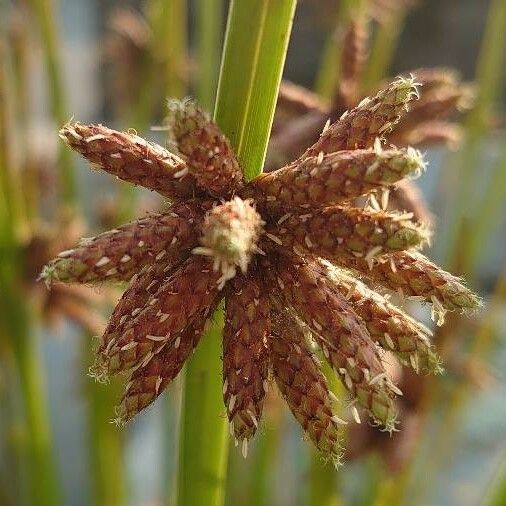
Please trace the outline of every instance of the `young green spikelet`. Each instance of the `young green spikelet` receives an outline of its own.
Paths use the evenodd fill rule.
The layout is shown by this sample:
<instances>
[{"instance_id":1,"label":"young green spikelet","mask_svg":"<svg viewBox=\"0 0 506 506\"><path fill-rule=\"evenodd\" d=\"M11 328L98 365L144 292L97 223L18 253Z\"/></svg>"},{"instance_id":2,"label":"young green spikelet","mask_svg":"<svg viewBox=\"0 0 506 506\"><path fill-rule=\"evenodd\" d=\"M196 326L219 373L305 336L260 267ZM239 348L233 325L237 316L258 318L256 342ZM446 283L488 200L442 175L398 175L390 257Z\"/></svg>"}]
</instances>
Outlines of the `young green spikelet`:
<instances>
[{"instance_id":1,"label":"young green spikelet","mask_svg":"<svg viewBox=\"0 0 506 506\"><path fill-rule=\"evenodd\" d=\"M253 255L259 252L257 244L264 223L250 201L235 197L233 199L215 207L207 214L202 228L201 245L193 249L194 254L207 256L213 258L213 270L221 270L222 276L219 281L222 286L230 279L234 277L238 268L245 273Z\"/></svg>"},{"instance_id":2,"label":"young green spikelet","mask_svg":"<svg viewBox=\"0 0 506 506\"><path fill-rule=\"evenodd\" d=\"M191 102L171 106L171 137L177 156L134 135L119 133L101 126L67 125L62 131L63 139L93 164L125 180L155 190L174 201L167 210L90 239L53 260L42 273L48 283L87 283L121 279L130 284L115 308L99 344L92 374L101 381L117 373L131 374L117 413L117 423L124 423L153 402L175 378L201 338L204 327L222 298L225 303L226 319L223 340L223 397L232 432L246 457L249 442L261 422L264 399L271 373L293 414L320 452L336 464L340 458L339 423L323 373L305 338L312 337L351 396L351 417L360 422L359 408L386 431L395 431L397 410L394 398L401 393L387 372L381 348L394 353L401 362L420 372L438 372L437 357L429 341L430 332L361 281L358 277L429 300L436 311L475 308L480 301L456 279L413 251L427 243L428 231L412 220L411 214L388 212L380 207L374 195L384 195L396 184L425 167L419 153L412 149L385 149L379 136L394 126L406 105L417 94L413 80L397 80L329 127L318 142L304 157L272 174L247 183L237 175L239 164L225 136L211 120ZM351 207L351 200L367 194L371 207Z\"/></svg>"}]
</instances>

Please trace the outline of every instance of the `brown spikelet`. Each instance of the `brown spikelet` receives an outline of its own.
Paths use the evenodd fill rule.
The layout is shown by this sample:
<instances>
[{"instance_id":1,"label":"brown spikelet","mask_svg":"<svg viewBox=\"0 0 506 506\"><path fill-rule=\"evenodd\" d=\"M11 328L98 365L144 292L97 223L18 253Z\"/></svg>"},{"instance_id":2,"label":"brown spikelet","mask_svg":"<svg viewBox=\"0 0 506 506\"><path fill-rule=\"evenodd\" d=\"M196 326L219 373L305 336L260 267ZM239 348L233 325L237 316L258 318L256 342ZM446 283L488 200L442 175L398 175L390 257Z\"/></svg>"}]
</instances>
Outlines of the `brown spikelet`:
<instances>
[{"instance_id":1,"label":"brown spikelet","mask_svg":"<svg viewBox=\"0 0 506 506\"><path fill-rule=\"evenodd\" d=\"M204 317L218 294L218 273L213 270L210 261L202 257L192 256L168 278L161 285L142 307L138 306L133 310L137 313L119 333L113 328L110 335L103 335L102 343L109 343L106 349L99 353L96 368L103 370L106 375L116 374L121 371L125 371L139 364L146 364L154 354L166 344L175 342L180 332L184 330L194 316L204 310Z\"/></svg>"},{"instance_id":2,"label":"brown spikelet","mask_svg":"<svg viewBox=\"0 0 506 506\"><path fill-rule=\"evenodd\" d=\"M166 345L157 353L151 359L145 366L141 367L133 372L117 411L117 424L123 424L129 420L152 403L178 375L191 353L198 344L205 330L206 323L212 315L216 305L216 302L208 312L198 314L192 322L179 334L176 339Z\"/></svg>"},{"instance_id":3,"label":"brown spikelet","mask_svg":"<svg viewBox=\"0 0 506 506\"><path fill-rule=\"evenodd\" d=\"M418 97L418 92L414 79L400 78L371 98L366 98L354 109L345 113L339 120L324 131L317 142L307 149L303 156L318 156L319 152L328 153L348 149L358 149L370 147L374 144L376 137L382 137L389 133L408 109L408 104Z\"/></svg>"},{"instance_id":4,"label":"brown spikelet","mask_svg":"<svg viewBox=\"0 0 506 506\"><path fill-rule=\"evenodd\" d=\"M371 290L362 283L342 270L328 263L315 265L315 271L321 270L323 276L327 276L332 282L330 286L342 294L365 324L372 339L380 344L385 350L394 352L403 365L411 365L416 372L430 372L437 373L441 372L440 361L433 349L429 339L431 331L389 302L378 293Z\"/></svg>"},{"instance_id":5,"label":"brown spikelet","mask_svg":"<svg viewBox=\"0 0 506 506\"><path fill-rule=\"evenodd\" d=\"M118 302L101 337L97 353L103 355L107 355L109 351L109 347L113 345L118 336L122 335L124 330L130 323L141 311L145 306L148 301L157 291L166 278L170 275L170 270L166 264L162 262L156 262L146 266L142 270L131 279L129 288L124 293ZM103 381L107 379L107 369L104 369L103 364L100 360L96 366L91 368L90 373L94 377L99 381Z\"/></svg>"},{"instance_id":6,"label":"brown spikelet","mask_svg":"<svg viewBox=\"0 0 506 506\"><path fill-rule=\"evenodd\" d=\"M69 124L60 129L60 137L73 149L78 152L89 161L92 167L103 170L123 180L155 191L169 197L192 197L196 190L194 178L188 173L188 167L183 160L156 144L149 142L134 134L116 131L100 125L84 125L79 123Z\"/></svg>"},{"instance_id":7,"label":"brown spikelet","mask_svg":"<svg viewBox=\"0 0 506 506\"><path fill-rule=\"evenodd\" d=\"M425 166L421 154L412 148L383 150L378 144L376 149L371 148L362 150L342 151L318 157L308 157L298 164L293 164L273 172L258 176L250 185L250 191L255 191L257 202L266 200L265 205L271 210L298 206L305 207L315 207L329 205L347 201L375 190L388 187L406 176L419 173Z\"/></svg>"},{"instance_id":8,"label":"brown spikelet","mask_svg":"<svg viewBox=\"0 0 506 506\"><path fill-rule=\"evenodd\" d=\"M236 276L231 283L231 290L226 299L226 312L223 339L223 395L229 421L233 426L235 437L240 441L249 440L255 433L262 416L265 387L268 376L268 357L266 341L270 331L269 301L262 293L261 285L255 275L249 274L245 276Z\"/></svg>"},{"instance_id":9,"label":"brown spikelet","mask_svg":"<svg viewBox=\"0 0 506 506\"><path fill-rule=\"evenodd\" d=\"M324 456L331 459L336 466L339 462L342 452L340 441L339 419L333 415L332 406L326 379L320 370L318 362L307 346L302 330L298 327L296 322L287 315L277 312L274 318L272 332L268 340L268 344L273 373L277 385L294 416L318 449Z\"/></svg>"},{"instance_id":10,"label":"brown spikelet","mask_svg":"<svg viewBox=\"0 0 506 506\"><path fill-rule=\"evenodd\" d=\"M292 307L311 331L325 356L355 400L367 410L373 419L385 426L386 430L392 430L395 424L396 410L393 400L396 388L388 377L380 357L378 349L371 339L365 326L342 295L334 291L326 280L309 263L293 258L280 259L276 269L275 278L270 282L277 284L282 298Z\"/></svg>"},{"instance_id":11,"label":"brown spikelet","mask_svg":"<svg viewBox=\"0 0 506 506\"><path fill-rule=\"evenodd\" d=\"M390 258L369 265L361 258L347 259L343 262L345 266L359 271L372 281L392 290L397 291L402 295L435 303L436 309L455 310L473 310L481 305L480 299L464 285L460 279L443 270L419 253L411 252L399 252L392 254Z\"/></svg>"},{"instance_id":12,"label":"brown spikelet","mask_svg":"<svg viewBox=\"0 0 506 506\"><path fill-rule=\"evenodd\" d=\"M204 111L197 107L195 103L189 100L169 102L169 115L167 119L170 129L171 140L187 161L190 172L195 178L200 188L216 197L230 197L235 190L242 184L243 176L236 157L229 141L219 128Z\"/></svg>"},{"instance_id":13,"label":"brown spikelet","mask_svg":"<svg viewBox=\"0 0 506 506\"><path fill-rule=\"evenodd\" d=\"M330 260L338 260L345 258L364 257L369 261L379 254L421 246L428 238L427 231L410 221L410 215L405 215L347 207L334 206L325 208L310 210L306 213L289 213L280 219L276 227L267 227L267 238L283 247L301 254L305 252L311 254L324 257Z\"/></svg>"},{"instance_id":14,"label":"brown spikelet","mask_svg":"<svg viewBox=\"0 0 506 506\"><path fill-rule=\"evenodd\" d=\"M196 244L195 229L199 227L203 219L204 211L202 204L195 202L180 202L172 205L168 212L161 214L154 214L102 234L93 238L82 239L77 248L65 251L44 268L41 277L48 281L76 282L83 283L98 282L106 280L127 281L145 265L155 262L163 262L165 266L173 266L182 260Z\"/></svg>"}]
</instances>

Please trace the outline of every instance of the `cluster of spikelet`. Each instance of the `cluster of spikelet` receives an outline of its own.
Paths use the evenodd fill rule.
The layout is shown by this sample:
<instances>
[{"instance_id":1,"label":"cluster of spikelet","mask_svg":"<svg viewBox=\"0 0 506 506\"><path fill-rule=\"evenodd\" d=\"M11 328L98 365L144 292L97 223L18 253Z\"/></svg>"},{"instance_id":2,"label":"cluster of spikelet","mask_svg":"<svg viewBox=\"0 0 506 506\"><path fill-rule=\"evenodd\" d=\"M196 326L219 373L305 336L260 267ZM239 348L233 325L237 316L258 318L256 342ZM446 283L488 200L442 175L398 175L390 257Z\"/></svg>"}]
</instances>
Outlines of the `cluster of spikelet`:
<instances>
[{"instance_id":1,"label":"cluster of spikelet","mask_svg":"<svg viewBox=\"0 0 506 506\"><path fill-rule=\"evenodd\" d=\"M74 249L63 252L46 267L42 276L48 281L92 283L117 280L128 281L130 285L117 305L100 340L93 372L99 380L124 371L130 375L118 412L118 422L125 422L154 401L177 375L203 335L206 324L223 298L226 316L223 337L223 396L231 429L244 454L260 422L264 400L272 378L308 437L325 456L337 463L341 454L340 425L347 422L334 414L335 397L330 392L314 350L319 349L350 394L349 410L359 422L359 409L388 432L396 429L396 396L402 394L387 373L384 361L384 349L418 372L439 372L440 366L430 341L430 331L391 303L384 288L433 304L439 316L447 310L468 310L480 302L458 279L436 266L417 251L429 240L428 231L407 213L385 211L387 188L425 168L420 154L413 149L384 148L383 137L393 129L419 95L414 80L400 78L331 124L327 123L317 142L296 161L246 183L228 140L210 118L190 101L169 104L170 152L135 135L115 131L100 125L66 124L59 136L94 166L174 200L165 213L154 214L82 242ZM367 194L370 202L365 208L353 207L349 201Z\"/></svg>"},{"instance_id":2,"label":"cluster of spikelet","mask_svg":"<svg viewBox=\"0 0 506 506\"><path fill-rule=\"evenodd\" d=\"M300 155L304 147L314 142L320 134L321 126L327 118L336 119L364 97L363 76L369 60L369 37L371 30L371 18L377 18L378 13L388 14L389 9L396 10L410 8L410 3L396 0L370 2L365 12L354 14L336 37L340 44L339 59L339 77L330 100L326 102L310 91L286 81L282 83L278 100L274 133L270 143L270 167L275 168ZM385 134L389 142L399 146L419 146L438 145L457 146L463 138L462 127L452 119L472 106L474 94L473 85L461 82L456 71L445 68L422 68L411 71L414 77L422 86L423 94L412 106L408 114L403 116L394 130ZM412 181L404 180L397 186L390 199L392 209L398 207L414 213L418 219L429 221L430 214L420 192ZM377 90L364 90L373 93Z\"/></svg>"}]
</instances>

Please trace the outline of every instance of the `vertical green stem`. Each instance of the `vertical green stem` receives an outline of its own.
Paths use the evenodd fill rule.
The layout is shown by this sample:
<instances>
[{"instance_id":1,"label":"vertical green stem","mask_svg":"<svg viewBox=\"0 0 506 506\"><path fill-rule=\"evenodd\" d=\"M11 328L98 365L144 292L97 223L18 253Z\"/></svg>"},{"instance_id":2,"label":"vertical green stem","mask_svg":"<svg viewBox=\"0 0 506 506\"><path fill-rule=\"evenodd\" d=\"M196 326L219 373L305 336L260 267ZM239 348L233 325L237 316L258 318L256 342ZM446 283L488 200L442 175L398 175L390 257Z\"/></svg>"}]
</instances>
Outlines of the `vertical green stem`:
<instances>
[{"instance_id":1,"label":"vertical green stem","mask_svg":"<svg viewBox=\"0 0 506 506\"><path fill-rule=\"evenodd\" d=\"M338 81L340 72L341 46L336 39L338 34L337 30L343 26L349 14L350 6L353 3L352 0L348 0L339 2L336 19L337 20L336 27L330 34L325 44L322 57L316 77L315 82L314 89L322 98L331 99Z\"/></svg>"},{"instance_id":2,"label":"vertical green stem","mask_svg":"<svg viewBox=\"0 0 506 506\"><path fill-rule=\"evenodd\" d=\"M241 162L246 177L251 178L259 174L262 170L289 38L296 0L260 0L254 3L247 0L232 0L230 4L214 118L231 141ZM186 370L181 422L180 457L178 483L178 506L223 504L227 456L227 421L223 414L221 371L221 342L223 319L223 312L219 311L213 328L203 339Z\"/></svg>"},{"instance_id":3,"label":"vertical green stem","mask_svg":"<svg viewBox=\"0 0 506 506\"><path fill-rule=\"evenodd\" d=\"M396 13L392 15L389 20L380 25L374 37L367 66L363 80L363 87L364 91L370 91L379 81L385 77L390 66L398 43L399 37L402 31L406 14L405 9L400 7Z\"/></svg>"},{"instance_id":4,"label":"vertical green stem","mask_svg":"<svg viewBox=\"0 0 506 506\"><path fill-rule=\"evenodd\" d=\"M505 454L496 475L493 480L488 486L481 503L484 506L500 506L506 504L506 452Z\"/></svg>"},{"instance_id":5,"label":"vertical green stem","mask_svg":"<svg viewBox=\"0 0 506 506\"><path fill-rule=\"evenodd\" d=\"M339 506L343 503L338 490L339 482L339 478L338 471L329 463L324 463L320 454L312 449L310 456L309 481L309 506ZM344 388L332 369L325 361L322 361L322 365L330 390L337 398L341 398L345 395Z\"/></svg>"},{"instance_id":6,"label":"vertical green stem","mask_svg":"<svg viewBox=\"0 0 506 506\"><path fill-rule=\"evenodd\" d=\"M211 109L214 103L216 91L219 63L222 32L223 0L198 0L197 19L197 33L196 50L198 62L198 77L196 89L196 95L201 106L206 109Z\"/></svg>"},{"instance_id":7,"label":"vertical green stem","mask_svg":"<svg viewBox=\"0 0 506 506\"><path fill-rule=\"evenodd\" d=\"M93 482L93 504L97 506L104 506L124 504L125 500L124 468L122 456L122 433L114 424L110 423L112 416L111 406L115 404L120 396L121 390L117 388L105 388L90 378L87 378L88 401L89 437L90 444L89 446L91 467L90 471ZM82 345L84 349L88 349L85 359L87 365L92 358L93 353L92 336L84 335L82 339L86 341Z\"/></svg>"},{"instance_id":8,"label":"vertical green stem","mask_svg":"<svg viewBox=\"0 0 506 506\"><path fill-rule=\"evenodd\" d=\"M186 55L187 39L187 9L186 0L162 0L157 2L158 12L153 22L154 40L153 50L156 60L162 64L163 79L165 86L165 94L169 97L182 97L186 93L187 53Z\"/></svg>"},{"instance_id":9,"label":"vertical green stem","mask_svg":"<svg viewBox=\"0 0 506 506\"><path fill-rule=\"evenodd\" d=\"M259 0L253 3L246 0L236 0L231 2L230 7L224 51L222 60L215 113L215 119L229 138L236 151L247 179L255 177L262 171L287 49L296 0Z\"/></svg>"},{"instance_id":10,"label":"vertical green stem","mask_svg":"<svg viewBox=\"0 0 506 506\"><path fill-rule=\"evenodd\" d=\"M341 506L342 503L337 493L337 472L332 465L323 461L321 455L313 449L311 449L309 475L309 506Z\"/></svg>"},{"instance_id":11,"label":"vertical green stem","mask_svg":"<svg viewBox=\"0 0 506 506\"><path fill-rule=\"evenodd\" d=\"M323 98L330 100L332 99L337 85L339 81L341 70L341 60L342 46L337 39L342 36L349 20L354 16L360 16L365 14L368 6L368 0L344 0L339 2L336 19L337 21L335 28L328 38L325 45L320 65L316 76L314 90Z\"/></svg>"},{"instance_id":12,"label":"vertical green stem","mask_svg":"<svg viewBox=\"0 0 506 506\"><path fill-rule=\"evenodd\" d=\"M221 389L221 337L223 325L223 311L218 311L212 328L204 337L199 347L186 367L182 404L180 443L180 457L178 475L178 506L185 506L201 504L210 505L219 505L223 503L227 456L227 423L223 413L223 405Z\"/></svg>"},{"instance_id":13,"label":"vertical green stem","mask_svg":"<svg viewBox=\"0 0 506 506\"><path fill-rule=\"evenodd\" d=\"M69 120L60 65L59 50L61 46L59 40L56 24L55 7L53 0L29 0L37 20L40 31L45 67L47 74L49 97L53 118L59 127ZM63 204L73 208L76 204L77 190L77 184L70 151L65 148L64 144L60 142L58 168L59 166L60 190Z\"/></svg>"}]
</instances>

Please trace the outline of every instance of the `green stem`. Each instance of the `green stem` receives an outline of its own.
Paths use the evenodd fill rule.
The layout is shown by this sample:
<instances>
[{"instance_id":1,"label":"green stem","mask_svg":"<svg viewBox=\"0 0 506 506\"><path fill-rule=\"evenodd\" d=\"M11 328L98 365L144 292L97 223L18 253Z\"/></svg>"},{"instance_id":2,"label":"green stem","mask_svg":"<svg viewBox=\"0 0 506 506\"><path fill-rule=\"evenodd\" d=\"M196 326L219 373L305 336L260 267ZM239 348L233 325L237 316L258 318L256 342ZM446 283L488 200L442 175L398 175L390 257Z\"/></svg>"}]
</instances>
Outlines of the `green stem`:
<instances>
[{"instance_id":1,"label":"green stem","mask_svg":"<svg viewBox=\"0 0 506 506\"><path fill-rule=\"evenodd\" d=\"M365 14L367 8L368 0L344 0L339 2L336 19L337 21L335 28L328 37L323 52L322 59L316 76L314 89L322 98L330 100L334 97L336 87L339 82L341 67L341 60L342 46L339 42L338 37L340 37L348 22L353 16L360 16Z\"/></svg>"},{"instance_id":2,"label":"green stem","mask_svg":"<svg viewBox=\"0 0 506 506\"><path fill-rule=\"evenodd\" d=\"M201 106L206 109L210 110L214 104L217 82L219 64L222 27L223 5L223 0L198 0L197 19L197 34L196 49L198 64L198 79L196 89L196 95Z\"/></svg>"},{"instance_id":3,"label":"green stem","mask_svg":"<svg viewBox=\"0 0 506 506\"><path fill-rule=\"evenodd\" d=\"M223 325L223 311L218 311L212 329L206 334L186 368L182 404L178 481L178 506L203 505L219 505L223 503L227 456L227 423L223 413L223 405L221 387L221 336Z\"/></svg>"},{"instance_id":4,"label":"green stem","mask_svg":"<svg viewBox=\"0 0 506 506\"><path fill-rule=\"evenodd\" d=\"M296 0L262 0L255 2L244 0L232 0L230 4L215 111L215 119L230 140L242 165L246 177L251 178L261 173L264 161L296 3ZM221 371L221 346L223 310L217 312L215 325L203 340L187 367L182 407L179 473L178 478L178 506L223 504L227 456L227 421L223 414Z\"/></svg>"},{"instance_id":5,"label":"green stem","mask_svg":"<svg viewBox=\"0 0 506 506\"><path fill-rule=\"evenodd\" d=\"M164 52L162 57L165 85L165 94L170 97L181 97L186 93L187 83L187 56L186 52L187 44L187 9L186 0L165 0L162 14L159 19L161 22L161 26L157 27L157 35L158 47Z\"/></svg>"},{"instance_id":6,"label":"green stem","mask_svg":"<svg viewBox=\"0 0 506 506\"><path fill-rule=\"evenodd\" d=\"M336 85L339 79L341 54L341 46L336 39L338 35L337 31L343 26L349 15L351 0L339 2L336 19L337 19L336 28L332 31L328 37L324 48L322 57L316 77L314 88L317 93L323 98L330 100L333 96Z\"/></svg>"},{"instance_id":7,"label":"green stem","mask_svg":"<svg viewBox=\"0 0 506 506\"><path fill-rule=\"evenodd\" d=\"M24 410L24 418L27 428L27 453L30 476L30 494L33 504L50 505L59 504L59 490L57 484L57 477L53 457L51 437L40 355L34 329L32 327L29 311L30 307L22 290L23 284L23 259L20 230L23 225L18 211L19 197L17 191L18 181L9 156L11 149L9 134L12 133L13 125L7 110L8 101L1 100L5 90L4 86L8 80L6 72L0 79L0 250L0 327L0 334L7 336L9 348L12 350L16 367L16 371L19 376ZM6 70L5 61L5 47L0 39L0 73Z\"/></svg>"},{"instance_id":8,"label":"green stem","mask_svg":"<svg viewBox=\"0 0 506 506\"><path fill-rule=\"evenodd\" d=\"M274 463L279 446L283 428L279 427L282 423L281 417L277 416L275 422L268 427L265 427L262 433L257 436L256 448L254 460L251 472L251 480L250 503L256 506L266 506L270 504L269 495L269 482L273 481Z\"/></svg>"},{"instance_id":9,"label":"green stem","mask_svg":"<svg viewBox=\"0 0 506 506\"><path fill-rule=\"evenodd\" d=\"M21 188L20 171L15 162L14 152L16 125L16 117L13 105L14 88L15 86L12 69L12 59L6 41L2 36L0 40L0 197L2 210L10 223L17 225L9 228L15 238L20 239L27 233Z\"/></svg>"},{"instance_id":10,"label":"green stem","mask_svg":"<svg viewBox=\"0 0 506 506\"><path fill-rule=\"evenodd\" d=\"M333 466L328 463L324 462L320 454L311 448L309 475L309 500L308 504L311 506L340 506L342 503L337 493L337 478L336 471Z\"/></svg>"},{"instance_id":11,"label":"green stem","mask_svg":"<svg viewBox=\"0 0 506 506\"><path fill-rule=\"evenodd\" d=\"M120 396L120 388L107 388L88 377L88 410L89 426L91 474L93 482L93 504L97 506L103 506L124 504L125 497L124 470L122 455L122 433L111 423L112 413L111 408ZM91 335L83 335L83 348L88 348L88 353L86 357L87 364L93 355L93 341Z\"/></svg>"},{"instance_id":12,"label":"green stem","mask_svg":"<svg viewBox=\"0 0 506 506\"><path fill-rule=\"evenodd\" d=\"M474 138L483 134L487 129L492 108L497 99L500 92L505 74L503 60L506 44L503 37L506 26L506 3L502 0L491 0L486 27L481 46L476 71L476 79L478 87L478 93L475 105L467 119L466 128L469 136Z\"/></svg>"},{"instance_id":13,"label":"green stem","mask_svg":"<svg viewBox=\"0 0 506 506\"><path fill-rule=\"evenodd\" d=\"M20 253L17 247L9 248L5 241L0 241L0 248L6 253L0 265L0 283L2 287L0 294L0 320L10 338L18 374L19 374L28 434L28 452L30 475L30 490L33 504L48 506L61 504L52 445L52 439L46 402L45 383L38 345L34 330L30 324L30 318L24 295L21 293L18 275L21 271L18 267Z\"/></svg>"},{"instance_id":14,"label":"green stem","mask_svg":"<svg viewBox=\"0 0 506 506\"><path fill-rule=\"evenodd\" d=\"M60 65L59 51L60 45L55 19L55 8L53 0L29 0L39 26L48 84L50 103L53 116L58 128L69 120ZM58 163L62 203L71 208L76 206L77 192L77 183L70 151L60 142Z\"/></svg>"},{"instance_id":15,"label":"green stem","mask_svg":"<svg viewBox=\"0 0 506 506\"><path fill-rule=\"evenodd\" d=\"M379 26L373 40L367 65L363 79L363 90L368 92L385 77L391 64L394 55L397 48L398 40L404 26L405 15L406 15L405 9L399 7L399 10L387 21Z\"/></svg>"},{"instance_id":16,"label":"green stem","mask_svg":"<svg viewBox=\"0 0 506 506\"><path fill-rule=\"evenodd\" d=\"M484 506L500 506L506 504L506 453L505 451L503 459L491 484L488 486L481 504Z\"/></svg>"},{"instance_id":17,"label":"green stem","mask_svg":"<svg viewBox=\"0 0 506 506\"><path fill-rule=\"evenodd\" d=\"M468 229L473 231L466 239L466 253L463 260L462 269L468 276L474 276L476 273L477 264L483 253L482 245L485 244L490 234L496 226L501 215L500 211L502 207L506 193L506 150L504 150L498 162L487 186L487 188L481 200L471 218L471 222Z\"/></svg>"},{"instance_id":18,"label":"green stem","mask_svg":"<svg viewBox=\"0 0 506 506\"><path fill-rule=\"evenodd\" d=\"M253 3L246 0L233 0L230 5L224 53L222 60L215 113L215 119L229 138L243 167L246 178L250 179L261 173L263 166L287 49L296 0L259 0Z\"/></svg>"}]
</instances>

